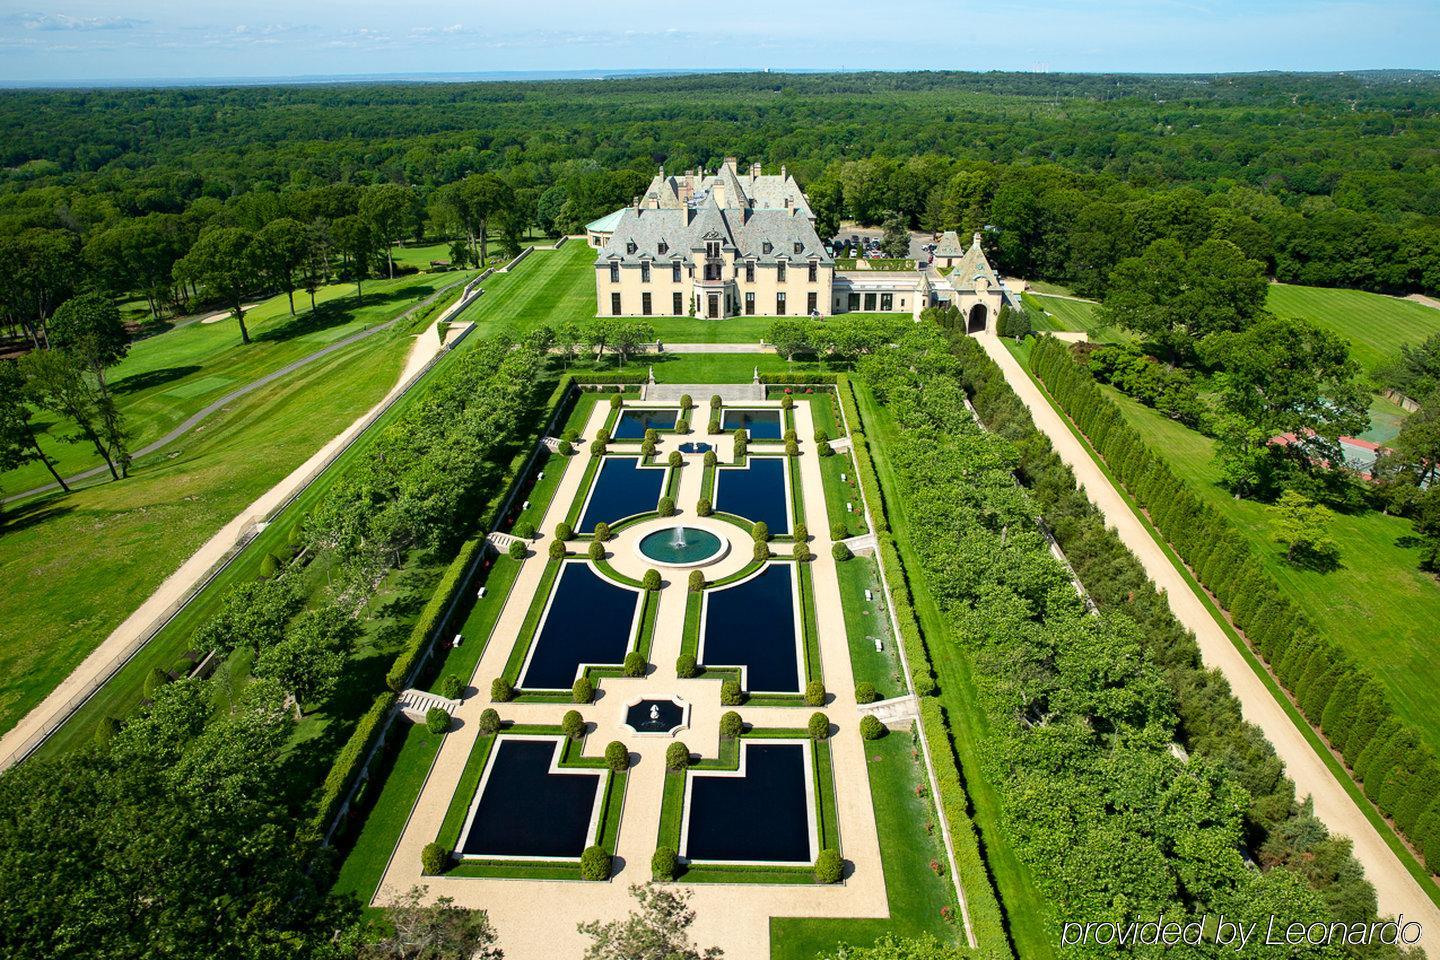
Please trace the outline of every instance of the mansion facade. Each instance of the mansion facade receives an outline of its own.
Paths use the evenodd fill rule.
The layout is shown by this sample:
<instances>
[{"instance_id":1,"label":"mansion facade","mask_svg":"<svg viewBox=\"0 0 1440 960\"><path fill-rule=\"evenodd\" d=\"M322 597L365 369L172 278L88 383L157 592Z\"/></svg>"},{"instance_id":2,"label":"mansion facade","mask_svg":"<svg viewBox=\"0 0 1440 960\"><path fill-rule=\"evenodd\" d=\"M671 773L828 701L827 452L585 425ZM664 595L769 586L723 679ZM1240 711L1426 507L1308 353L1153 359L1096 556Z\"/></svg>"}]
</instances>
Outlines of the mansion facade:
<instances>
[{"instance_id":1,"label":"mansion facade","mask_svg":"<svg viewBox=\"0 0 1440 960\"><path fill-rule=\"evenodd\" d=\"M906 271L848 270L837 273L833 259L815 228L815 218L804 194L783 166L779 175L764 175L757 163L742 172L734 158L728 158L717 172L667 176L662 169L634 204L587 225L587 240L595 250L597 316L610 317L691 316L720 320L737 316L819 316L856 311L906 313L918 318L924 308L949 301L966 312L968 329L991 329L1005 292L981 251L978 234L947 277L922 268ZM951 232L945 242L956 243Z\"/></svg>"}]
</instances>

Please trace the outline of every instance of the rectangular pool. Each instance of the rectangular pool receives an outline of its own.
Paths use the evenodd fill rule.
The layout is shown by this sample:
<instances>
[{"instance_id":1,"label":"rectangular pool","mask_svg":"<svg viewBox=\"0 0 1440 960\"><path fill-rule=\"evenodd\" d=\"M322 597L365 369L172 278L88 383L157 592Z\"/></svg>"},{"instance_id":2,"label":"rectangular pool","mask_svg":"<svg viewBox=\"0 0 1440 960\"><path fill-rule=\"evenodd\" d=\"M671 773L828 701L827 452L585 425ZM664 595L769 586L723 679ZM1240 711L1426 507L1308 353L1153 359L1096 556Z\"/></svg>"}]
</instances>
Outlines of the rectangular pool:
<instances>
[{"instance_id":1,"label":"rectangular pool","mask_svg":"<svg viewBox=\"0 0 1440 960\"><path fill-rule=\"evenodd\" d=\"M812 783L807 744L794 741L743 741L740 770L733 772L691 772L681 852L690 861L799 864L812 862L816 857Z\"/></svg>"},{"instance_id":2,"label":"rectangular pool","mask_svg":"<svg viewBox=\"0 0 1440 960\"><path fill-rule=\"evenodd\" d=\"M783 434L781 411L776 409L726 409L723 414L722 429L727 433L742 428L748 430L750 440L780 440Z\"/></svg>"},{"instance_id":3,"label":"rectangular pool","mask_svg":"<svg viewBox=\"0 0 1440 960\"><path fill-rule=\"evenodd\" d=\"M462 833L458 853L460 857L562 859L579 858L593 835L604 774L593 770L552 770L562 744L560 738L500 736L494 744Z\"/></svg>"},{"instance_id":4,"label":"rectangular pool","mask_svg":"<svg viewBox=\"0 0 1440 960\"><path fill-rule=\"evenodd\" d=\"M663 490L668 467L643 467L639 457L605 457L594 478L589 496L583 511L577 533L591 533L600 521L611 525L624 518L656 510Z\"/></svg>"},{"instance_id":5,"label":"rectangular pool","mask_svg":"<svg viewBox=\"0 0 1440 960\"><path fill-rule=\"evenodd\" d=\"M802 691L801 642L795 602L797 595L793 563L770 563L756 575L733 585L705 591L699 661L705 667L740 667L744 670L743 688L750 692L797 693Z\"/></svg>"},{"instance_id":6,"label":"rectangular pool","mask_svg":"<svg viewBox=\"0 0 1440 960\"><path fill-rule=\"evenodd\" d=\"M640 607L641 593L618 585L596 573L587 561L573 560L564 563L555 582L517 686L533 690L569 690L585 665L620 665L629 649Z\"/></svg>"},{"instance_id":7,"label":"rectangular pool","mask_svg":"<svg viewBox=\"0 0 1440 960\"><path fill-rule=\"evenodd\" d=\"M628 408L622 410L611 435L614 440L638 440L643 438L647 429L674 430L678 417L678 409L652 409Z\"/></svg>"},{"instance_id":8,"label":"rectangular pool","mask_svg":"<svg viewBox=\"0 0 1440 960\"><path fill-rule=\"evenodd\" d=\"M761 457L751 456L744 467L718 467L715 474L714 510L736 515L754 522L765 521L772 535L785 535L791 532L786 458L773 456Z\"/></svg>"}]
</instances>

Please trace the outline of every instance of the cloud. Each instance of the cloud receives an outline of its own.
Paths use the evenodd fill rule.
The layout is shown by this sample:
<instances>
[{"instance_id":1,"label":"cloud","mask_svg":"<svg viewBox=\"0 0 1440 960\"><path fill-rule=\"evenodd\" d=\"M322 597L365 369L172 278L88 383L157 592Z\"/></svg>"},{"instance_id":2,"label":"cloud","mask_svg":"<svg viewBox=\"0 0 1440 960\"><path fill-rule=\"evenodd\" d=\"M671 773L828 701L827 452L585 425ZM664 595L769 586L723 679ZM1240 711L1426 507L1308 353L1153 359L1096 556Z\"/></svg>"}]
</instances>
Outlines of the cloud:
<instances>
[{"instance_id":1,"label":"cloud","mask_svg":"<svg viewBox=\"0 0 1440 960\"><path fill-rule=\"evenodd\" d=\"M28 30L55 31L89 31L126 30L148 25L151 21L127 17L75 17L62 14L32 13L18 13L4 18L6 22L15 23Z\"/></svg>"}]
</instances>

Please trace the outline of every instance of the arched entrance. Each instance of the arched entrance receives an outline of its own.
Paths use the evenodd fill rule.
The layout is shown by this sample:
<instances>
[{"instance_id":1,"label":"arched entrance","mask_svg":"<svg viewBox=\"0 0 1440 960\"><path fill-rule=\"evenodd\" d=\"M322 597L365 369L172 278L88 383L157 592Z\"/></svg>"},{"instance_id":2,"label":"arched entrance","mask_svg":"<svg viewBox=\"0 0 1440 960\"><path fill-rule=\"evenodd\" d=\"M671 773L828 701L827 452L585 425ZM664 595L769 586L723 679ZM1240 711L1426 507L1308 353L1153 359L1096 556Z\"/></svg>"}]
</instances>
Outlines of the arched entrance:
<instances>
[{"instance_id":1,"label":"arched entrance","mask_svg":"<svg viewBox=\"0 0 1440 960\"><path fill-rule=\"evenodd\" d=\"M968 313L967 334L982 332L986 329L988 312L985 304L974 304Z\"/></svg>"}]
</instances>

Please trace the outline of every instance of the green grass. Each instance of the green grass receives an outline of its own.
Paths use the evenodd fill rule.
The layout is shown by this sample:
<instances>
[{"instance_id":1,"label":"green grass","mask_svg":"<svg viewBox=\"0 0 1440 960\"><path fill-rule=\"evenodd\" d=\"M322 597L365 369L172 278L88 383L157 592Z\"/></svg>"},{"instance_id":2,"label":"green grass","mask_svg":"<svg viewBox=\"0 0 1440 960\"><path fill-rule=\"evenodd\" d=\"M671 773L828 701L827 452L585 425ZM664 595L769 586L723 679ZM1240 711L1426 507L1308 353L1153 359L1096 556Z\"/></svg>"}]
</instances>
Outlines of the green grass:
<instances>
[{"instance_id":1,"label":"green grass","mask_svg":"<svg viewBox=\"0 0 1440 960\"><path fill-rule=\"evenodd\" d=\"M1414 724L1433 749L1440 750L1440 661L1436 661L1433 624L1440 623L1440 584L1418 569L1419 549L1403 545L1411 533L1409 521L1373 511L1336 515L1329 532L1340 547L1340 569L1325 573L1300 568L1283 561L1283 549L1271 540L1273 507L1235 498L1218 485L1219 472L1213 461L1213 441L1106 387L1106 391L1154 452L1163 457L1203 500L1229 518L1235 528L1253 544L1265 567L1324 634L1367 665L1384 684L1398 713Z\"/></svg>"},{"instance_id":2,"label":"green grass","mask_svg":"<svg viewBox=\"0 0 1440 960\"><path fill-rule=\"evenodd\" d=\"M832 456L820 459L829 524L832 528L839 524L844 524L847 536L856 536L867 531L858 490L855 469L850 456L844 453L837 453ZM846 511L846 503L852 504L852 508Z\"/></svg>"},{"instance_id":3,"label":"green grass","mask_svg":"<svg viewBox=\"0 0 1440 960\"><path fill-rule=\"evenodd\" d=\"M856 556L836 566L838 582L855 683L870 682L875 686L879 700L904 695L906 688L889 619L886 612L877 563L872 556ZM873 638L882 639L884 650L875 650ZM866 589L871 591L874 600L865 601Z\"/></svg>"},{"instance_id":4,"label":"green grass","mask_svg":"<svg viewBox=\"0 0 1440 960\"><path fill-rule=\"evenodd\" d=\"M1353 356L1367 372L1372 372L1398 356L1400 344L1415 344L1440 330L1440 310L1416 302L1355 290L1311 287L1283 284L1273 284L1268 287L1267 308L1277 316L1307 319L1349 341Z\"/></svg>"},{"instance_id":5,"label":"green grass","mask_svg":"<svg viewBox=\"0 0 1440 960\"><path fill-rule=\"evenodd\" d=\"M595 316L594 250L582 243L570 242L556 251L536 250L511 272L495 274L483 283L484 294L456 320L476 322L478 332L488 336L498 333L519 335L542 326L554 326L564 323L584 323Z\"/></svg>"},{"instance_id":6,"label":"green grass","mask_svg":"<svg viewBox=\"0 0 1440 960\"><path fill-rule=\"evenodd\" d=\"M14 641L0 648L0 727L8 728L33 707L193 552L264 491L272 487L384 395L399 373L407 344L396 334L382 334L297 372L217 413L204 428L178 440L165 456L140 463L128 481L91 486L67 496L51 495L10 511L0 546L0 572L10 586L0 598L0 617ZM215 608L210 600L192 604L46 745L46 750L84 743L102 715L122 715L138 700L144 676L155 666L170 667L179 660L194 629ZM270 528L222 576L227 584L256 576L263 553L282 545L300 508ZM323 477L301 500L309 504L328 483Z\"/></svg>"},{"instance_id":7,"label":"green grass","mask_svg":"<svg viewBox=\"0 0 1440 960\"><path fill-rule=\"evenodd\" d=\"M1028 292L1046 295L1073 296L1075 292L1070 288L1062 284L1038 280L1028 280L1027 284Z\"/></svg>"},{"instance_id":8,"label":"green grass","mask_svg":"<svg viewBox=\"0 0 1440 960\"><path fill-rule=\"evenodd\" d=\"M633 359L621 369L609 355L597 366L586 363L572 365L571 370L579 375L592 370L609 373L624 370L643 374L648 368L653 368L657 382L711 384L746 383L751 381L755 370L761 373L805 373L842 372L849 369L848 364L835 364L813 361L787 362L784 358L772 353L752 354L747 353L693 354L664 354ZM706 425L702 420L693 426L702 428Z\"/></svg>"},{"instance_id":9,"label":"green grass","mask_svg":"<svg viewBox=\"0 0 1440 960\"><path fill-rule=\"evenodd\" d=\"M1033 329L1044 332L1086 332L1093 341L1121 341L1129 338L1127 333L1101 323L1096 313L1097 303L1041 294L1027 291L1022 296L1022 304L1029 306Z\"/></svg>"},{"instance_id":10,"label":"green grass","mask_svg":"<svg viewBox=\"0 0 1440 960\"><path fill-rule=\"evenodd\" d=\"M904 258L870 258L865 260L869 270L884 271L904 271L916 269L916 260ZM836 258L835 265L835 270L855 271L865 269L858 266L859 258Z\"/></svg>"}]
</instances>

